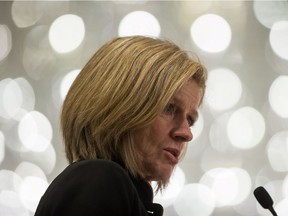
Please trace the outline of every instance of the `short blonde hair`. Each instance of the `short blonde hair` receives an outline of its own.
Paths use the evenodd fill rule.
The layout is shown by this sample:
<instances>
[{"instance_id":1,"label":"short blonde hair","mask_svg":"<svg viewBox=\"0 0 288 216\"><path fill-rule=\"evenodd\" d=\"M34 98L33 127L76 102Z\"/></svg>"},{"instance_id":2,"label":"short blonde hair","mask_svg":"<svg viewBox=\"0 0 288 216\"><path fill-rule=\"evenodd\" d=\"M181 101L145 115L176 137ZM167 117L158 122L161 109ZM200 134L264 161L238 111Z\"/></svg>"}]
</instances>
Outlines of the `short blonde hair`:
<instances>
[{"instance_id":1,"label":"short blonde hair","mask_svg":"<svg viewBox=\"0 0 288 216\"><path fill-rule=\"evenodd\" d=\"M135 153L133 138L133 132L151 123L185 82L192 79L196 81L204 94L207 74L205 67L197 59L191 59L188 54L173 43L164 40L141 36L132 36L130 37L114 38L102 46L87 63L78 76L71 87L64 101L61 118L61 126L64 140L67 159L71 163L80 159L93 159L98 158L121 161L131 174L135 176L143 176L137 164L138 157Z\"/></svg>"}]
</instances>

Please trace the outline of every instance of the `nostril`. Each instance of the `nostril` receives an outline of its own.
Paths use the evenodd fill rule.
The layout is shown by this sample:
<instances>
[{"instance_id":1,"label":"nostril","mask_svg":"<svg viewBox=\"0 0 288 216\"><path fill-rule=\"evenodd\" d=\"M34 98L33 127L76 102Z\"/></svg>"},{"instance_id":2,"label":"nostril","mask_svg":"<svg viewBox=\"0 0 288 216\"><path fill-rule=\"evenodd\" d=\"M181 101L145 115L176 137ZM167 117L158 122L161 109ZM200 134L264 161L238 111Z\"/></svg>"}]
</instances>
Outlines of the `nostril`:
<instances>
[{"instance_id":1,"label":"nostril","mask_svg":"<svg viewBox=\"0 0 288 216\"><path fill-rule=\"evenodd\" d=\"M176 126L175 127L173 131L171 131L172 133L172 137L179 142L179 141L183 142L187 142L192 140L193 137L191 129L187 123L187 121L181 121L181 125L180 123Z\"/></svg>"},{"instance_id":2,"label":"nostril","mask_svg":"<svg viewBox=\"0 0 288 216\"><path fill-rule=\"evenodd\" d=\"M192 140L192 138L190 138L187 136L175 136L175 139L178 141L183 142L187 142Z\"/></svg>"}]
</instances>

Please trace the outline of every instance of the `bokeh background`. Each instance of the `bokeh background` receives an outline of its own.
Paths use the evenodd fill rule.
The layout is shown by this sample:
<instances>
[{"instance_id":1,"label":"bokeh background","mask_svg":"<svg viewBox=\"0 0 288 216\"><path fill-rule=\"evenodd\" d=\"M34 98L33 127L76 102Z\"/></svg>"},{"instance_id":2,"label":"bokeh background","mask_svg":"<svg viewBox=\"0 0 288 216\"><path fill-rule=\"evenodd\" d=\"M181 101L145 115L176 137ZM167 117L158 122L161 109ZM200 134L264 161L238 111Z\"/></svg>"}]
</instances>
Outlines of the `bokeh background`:
<instances>
[{"instance_id":1,"label":"bokeh background","mask_svg":"<svg viewBox=\"0 0 288 216\"><path fill-rule=\"evenodd\" d=\"M62 102L71 84L81 69L94 52L104 43L113 37L138 34L166 38L173 41L186 50L198 55L209 71L209 76L206 97L200 111L200 119L193 129L194 139L188 146L186 157L177 168L167 189L161 194L156 195L155 200L165 207L165 216L232 216L270 215L270 211L262 209L253 196L253 190L259 186L264 186L274 199L274 207L280 216L288 216L288 11L288 1L136 1L0 1L0 215L33 215L39 199L51 181L67 166L59 126L59 114Z\"/></svg>"}]
</instances>

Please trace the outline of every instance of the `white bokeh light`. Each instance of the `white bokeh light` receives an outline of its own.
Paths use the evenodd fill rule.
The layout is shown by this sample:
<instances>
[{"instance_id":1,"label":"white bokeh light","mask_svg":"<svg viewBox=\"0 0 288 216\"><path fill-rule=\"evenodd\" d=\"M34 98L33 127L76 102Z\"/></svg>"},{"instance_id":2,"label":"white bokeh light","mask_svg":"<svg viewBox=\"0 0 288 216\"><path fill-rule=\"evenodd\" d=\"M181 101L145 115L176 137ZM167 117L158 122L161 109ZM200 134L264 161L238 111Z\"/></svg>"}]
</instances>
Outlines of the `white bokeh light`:
<instances>
[{"instance_id":1,"label":"white bokeh light","mask_svg":"<svg viewBox=\"0 0 288 216\"><path fill-rule=\"evenodd\" d=\"M33 212L35 212L40 199L46 190L48 186L48 182L44 180L41 178L33 176L28 176L23 179L19 192L20 196L20 197L27 209L28 209Z\"/></svg>"},{"instance_id":2,"label":"white bokeh light","mask_svg":"<svg viewBox=\"0 0 288 216\"><path fill-rule=\"evenodd\" d=\"M47 181L47 177L46 176L40 167L35 164L34 164L30 162L23 161L16 167L15 172L17 174L23 179L28 176L36 176L44 180L45 181Z\"/></svg>"},{"instance_id":3,"label":"white bokeh light","mask_svg":"<svg viewBox=\"0 0 288 216\"><path fill-rule=\"evenodd\" d=\"M12 171L11 170L1 169L0 172L0 191L3 190L8 190L18 192L21 184L22 179L21 178L19 175Z\"/></svg>"},{"instance_id":4,"label":"white bokeh light","mask_svg":"<svg viewBox=\"0 0 288 216\"><path fill-rule=\"evenodd\" d=\"M20 78L12 79L11 78L3 79L0 83L0 101L1 99L0 108L0 116L6 119L11 119L20 120L27 112L32 110L33 108L34 110L35 102L35 96L34 91L31 85L30 84L25 78L19 77Z\"/></svg>"},{"instance_id":5,"label":"white bokeh light","mask_svg":"<svg viewBox=\"0 0 288 216\"><path fill-rule=\"evenodd\" d=\"M161 29L160 25L156 17L149 13L145 11L133 11L125 16L121 21L118 30L118 35L121 36L143 35L148 36L153 36L157 37L160 35Z\"/></svg>"},{"instance_id":6,"label":"white bokeh light","mask_svg":"<svg viewBox=\"0 0 288 216\"><path fill-rule=\"evenodd\" d=\"M0 192L0 215L7 216L21 216L31 216L29 211L24 205L18 193L14 191L8 190L3 190L1 191Z\"/></svg>"},{"instance_id":7,"label":"white bokeh light","mask_svg":"<svg viewBox=\"0 0 288 216\"><path fill-rule=\"evenodd\" d=\"M56 157L56 153L55 149L53 145L49 145L45 150L46 151L38 152L32 151L22 152L21 155L21 159L24 161L30 162L34 164L37 164L45 174L50 174L54 170L56 166L56 162L59 162L60 160L60 159ZM38 177L41 177L41 175L38 175Z\"/></svg>"},{"instance_id":8,"label":"white bokeh light","mask_svg":"<svg viewBox=\"0 0 288 216\"><path fill-rule=\"evenodd\" d=\"M206 172L203 176L200 181L201 184L205 185L210 188L213 193L215 197L216 205L218 207L236 205L240 203L247 198L250 192L251 188L251 181L250 177L246 171L242 169L238 168L215 168Z\"/></svg>"},{"instance_id":9,"label":"white bokeh light","mask_svg":"<svg viewBox=\"0 0 288 216\"><path fill-rule=\"evenodd\" d=\"M76 15L71 14L67 14L59 17L53 22L50 28L49 33L49 40L53 49L58 52L61 53L65 53L70 52L77 48L82 42L85 36L85 26L83 21L82 18Z\"/></svg>"},{"instance_id":10,"label":"white bokeh light","mask_svg":"<svg viewBox=\"0 0 288 216\"><path fill-rule=\"evenodd\" d=\"M211 190L206 186L202 184L196 184L195 183L191 184L185 185L177 198L173 206L176 212L179 216L190 216L194 215L201 216L208 216L212 214L214 210L215 206L215 203L214 196Z\"/></svg>"},{"instance_id":11,"label":"white bokeh light","mask_svg":"<svg viewBox=\"0 0 288 216\"><path fill-rule=\"evenodd\" d=\"M60 87L60 95L62 100L64 100L72 84L80 72L81 70L79 69L75 69L77 70L74 70L65 75L61 82Z\"/></svg>"},{"instance_id":12,"label":"white bokeh light","mask_svg":"<svg viewBox=\"0 0 288 216\"><path fill-rule=\"evenodd\" d=\"M55 53L51 46L48 38L49 26L45 25L38 25L30 29L30 31L25 36L25 46L23 47L22 62L24 68L29 77L35 80L47 79L47 77L54 73L55 65L58 59L58 57Z\"/></svg>"},{"instance_id":13,"label":"white bokeh light","mask_svg":"<svg viewBox=\"0 0 288 216\"><path fill-rule=\"evenodd\" d=\"M267 147L267 151L268 159L272 168L276 171L281 172L288 172L288 156L287 158L288 152L288 131L282 131L272 136L268 143Z\"/></svg>"},{"instance_id":14,"label":"white bokeh light","mask_svg":"<svg viewBox=\"0 0 288 216\"><path fill-rule=\"evenodd\" d=\"M0 25L0 62L6 58L10 52L12 47L12 41L11 32L8 26L4 25Z\"/></svg>"},{"instance_id":15,"label":"white bokeh light","mask_svg":"<svg viewBox=\"0 0 288 216\"><path fill-rule=\"evenodd\" d=\"M274 23L271 29L269 37L269 41L273 51L280 57L286 60L288 60L288 20L286 21L279 21Z\"/></svg>"},{"instance_id":16,"label":"white bokeh light","mask_svg":"<svg viewBox=\"0 0 288 216\"><path fill-rule=\"evenodd\" d=\"M269 102L271 107L276 114L283 118L288 118L288 76L285 76L283 75L276 78L271 85L269 91Z\"/></svg>"},{"instance_id":17,"label":"white bokeh light","mask_svg":"<svg viewBox=\"0 0 288 216\"><path fill-rule=\"evenodd\" d=\"M210 107L216 110L225 110L231 108L236 105L239 101L241 97L242 93L242 85L241 81L237 75L232 71L226 68L219 68L210 71L208 77L206 94L204 99Z\"/></svg>"},{"instance_id":18,"label":"white bokeh light","mask_svg":"<svg viewBox=\"0 0 288 216\"><path fill-rule=\"evenodd\" d=\"M288 2L280 0L272 1L255 0L254 2L253 0L253 5L254 13L256 18L261 24L267 28L271 28L274 23L283 20L288 20L288 12L287 14L288 8Z\"/></svg>"},{"instance_id":19,"label":"white bokeh light","mask_svg":"<svg viewBox=\"0 0 288 216\"><path fill-rule=\"evenodd\" d=\"M230 114L229 112L225 112L223 115L217 116L213 122L211 123L209 131L209 138L211 147L219 152L223 152L228 151L232 148L228 138L227 136L227 132L226 128L228 120L229 120ZM215 153L211 153L212 155Z\"/></svg>"},{"instance_id":20,"label":"white bokeh light","mask_svg":"<svg viewBox=\"0 0 288 216\"><path fill-rule=\"evenodd\" d=\"M20 110L21 113L21 105L24 101L22 90L21 88L15 80L11 80L8 85L7 85L5 90L3 93L3 97L2 99L4 103L3 102L3 106L5 106L5 110L10 117L12 118L17 115Z\"/></svg>"},{"instance_id":21,"label":"white bokeh light","mask_svg":"<svg viewBox=\"0 0 288 216\"><path fill-rule=\"evenodd\" d=\"M18 127L18 132L19 138L25 147L32 151L39 152L45 151L50 144L51 146L52 132L52 127L50 121L41 113L37 111L33 111L28 113L21 119L21 120Z\"/></svg>"},{"instance_id":22,"label":"white bokeh light","mask_svg":"<svg viewBox=\"0 0 288 216\"><path fill-rule=\"evenodd\" d=\"M185 175L183 171L180 167L176 167L176 168L171 177L169 181L169 184L167 188L161 193L157 193L154 199L154 203L155 202L162 204L164 208L172 204L184 186L185 182ZM155 182L153 182L155 188Z\"/></svg>"},{"instance_id":23,"label":"white bokeh light","mask_svg":"<svg viewBox=\"0 0 288 216\"><path fill-rule=\"evenodd\" d=\"M232 201L230 204L233 205L237 205L241 203L246 199L248 198L251 192L252 186L251 176L249 174L245 169L236 167L230 168L230 170L235 174L237 178L238 188L236 197Z\"/></svg>"},{"instance_id":24,"label":"white bokeh light","mask_svg":"<svg viewBox=\"0 0 288 216\"><path fill-rule=\"evenodd\" d=\"M286 216L288 211L288 198L287 198L285 199L284 199L279 202L275 205L275 210L279 216Z\"/></svg>"},{"instance_id":25,"label":"white bokeh light","mask_svg":"<svg viewBox=\"0 0 288 216\"><path fill-rule=\"evenodd\" d=\"M221 152L211 147L207 148L206 148L204 152L202 152L201 157L201 162L200 160L201 165L201 169L205 172L218 167L228 166L237 167L241 167L243 163L244 159L243 160L241 153L238 151L234 151L236 150L231 148L225 152Z\"/></svg>"},{"instance_id":26,"label":"white bokeh light","mask_svg":"<svg viewBox=\"0 0 288 216\"><path fill-rule=\"evenodd\" d=\"M222 17L218 15L214 14L206 14L197 18L193 23L190 29L191 38L195 43L198 47L207 52L211 53L215 53L223 51L228 47L231 41L232 33L231 34L231 29L227 21Z\"/></svg>"},{"instance_id":27,"label":"white bokeh light","mask_svg":"<svg viewBox=\"0 0 288 216\"><path fill-rule=\"evenodd\" d=\"M266 125L263 116L255 109L251 107L242 107L233 113L230 118L227 125L227 134L230 141L233 146L242 149L248 149L252 148L258 144L263 139L265 132Z\"/></svg>"},{"instance_id":28,"label":"white bokeh light","mask_svg":"<svg viewBox=\"0 0 288 216\"><path fill-rule=\"evenodd\" d=\"M14 22L17 27L24 28L34 25L41 18L45 11L45 6L42 1L13 1L13 3L11 9L11 15Z\"/></svg>"}]
</instances>

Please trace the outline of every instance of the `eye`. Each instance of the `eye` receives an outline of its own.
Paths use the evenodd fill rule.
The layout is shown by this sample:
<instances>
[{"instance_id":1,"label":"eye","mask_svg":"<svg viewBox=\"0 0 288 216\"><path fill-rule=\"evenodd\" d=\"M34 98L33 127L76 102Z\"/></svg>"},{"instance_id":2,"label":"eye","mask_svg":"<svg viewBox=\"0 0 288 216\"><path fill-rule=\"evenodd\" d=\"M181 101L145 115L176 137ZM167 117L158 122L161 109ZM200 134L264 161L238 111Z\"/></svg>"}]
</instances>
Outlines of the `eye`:
<instances>
[{"instance_id":1,"label":"eye","mask_svg":"<svg viewBox=\"0 0 288 216\"><path fill-rule=\"evenodd\" d=\"M187 120L190 127L192 127L194 125L195 121L192 117L188 117Z\"/></svg>"},{"instance_id":2,"label":"eye","mask_svg":"<svg viewBox=\"0 0 288 216\"><path fill-rule=\"evenodd\" d=\"M175 112L175 108L174 104L170 103L166 105L163 112L166 114L173 114Z\"/></svg>"}]
</instances>

